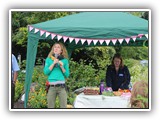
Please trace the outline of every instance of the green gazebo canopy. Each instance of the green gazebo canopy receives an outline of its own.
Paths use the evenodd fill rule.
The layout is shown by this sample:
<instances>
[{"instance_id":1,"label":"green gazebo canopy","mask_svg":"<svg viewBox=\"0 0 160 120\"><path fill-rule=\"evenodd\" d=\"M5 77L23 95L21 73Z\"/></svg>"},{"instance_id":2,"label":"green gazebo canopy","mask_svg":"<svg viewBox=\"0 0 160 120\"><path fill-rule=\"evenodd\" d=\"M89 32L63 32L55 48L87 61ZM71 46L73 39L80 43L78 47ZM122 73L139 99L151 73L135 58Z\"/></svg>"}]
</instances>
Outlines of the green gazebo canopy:
<instances>
[{"instance_id":1,"label":"green gazebo canopy","mask_svg":"<svg viewBox=\"0 0 160 120\"><path fill-rule=\"evenodd\" d=\"M79 13L60 18L40 23L31 25L28 25L28 33L27 56L26 73L25 86L25 102L24 107L26 108L27 107L28 95L30 90L30 86L32 81L33 66L34 67L37 50L38 42L41 40L52 40L56 42L59 41L64 43L67 49L69 54L71 54L71 53L74 49L83 47L100 46L144 46L142 45L148 46L148 21L144 19L134 16L126 12L82 12L80 13Z\"/></svg>"}]
</instances>

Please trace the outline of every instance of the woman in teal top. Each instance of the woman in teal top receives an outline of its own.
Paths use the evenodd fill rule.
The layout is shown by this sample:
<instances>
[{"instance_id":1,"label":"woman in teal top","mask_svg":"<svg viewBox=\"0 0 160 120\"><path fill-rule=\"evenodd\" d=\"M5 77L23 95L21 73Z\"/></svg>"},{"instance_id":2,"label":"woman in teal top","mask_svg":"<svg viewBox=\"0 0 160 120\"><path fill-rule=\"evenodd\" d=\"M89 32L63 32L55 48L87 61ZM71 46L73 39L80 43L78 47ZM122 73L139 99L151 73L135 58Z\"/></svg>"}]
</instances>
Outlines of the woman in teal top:
<instances>
[{"instance_id":1,"label":"woman in teal top","mask_svg":"<svg viewBox=\"0 0 160 120\"><path fill-rule=\"evenodd\" d=\"M65 88L65 82L66 78L68 78L70 73L69 71L69 67L68 56L67 51L65 47L62 43L55 43L52 47L52 48L47 58L46 58L44 70L44 74L48 76L48 80L50 85L47 95L48 108L54 108L55 106L56 97L58 96L60 101L60 107L62 108L66 108L67 104L67 94Z\"/></svg>"}]
</instances>

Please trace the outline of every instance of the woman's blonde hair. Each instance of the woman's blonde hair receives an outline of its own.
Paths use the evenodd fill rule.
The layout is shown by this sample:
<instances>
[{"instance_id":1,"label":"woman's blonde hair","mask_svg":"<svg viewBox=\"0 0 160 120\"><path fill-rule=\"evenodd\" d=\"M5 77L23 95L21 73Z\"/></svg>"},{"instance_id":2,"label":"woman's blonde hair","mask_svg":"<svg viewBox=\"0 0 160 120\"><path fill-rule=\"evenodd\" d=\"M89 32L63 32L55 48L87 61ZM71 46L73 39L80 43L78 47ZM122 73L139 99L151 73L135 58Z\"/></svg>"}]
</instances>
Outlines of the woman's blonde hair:
<instances>
[{"instance_id":1,"label":"woman's blonde hair","mask_svg":"<svg viewBox=\"0 0 160 120\"><path fill-rule=\"evenodd\" d=\"M133 86L132 93L131 91L131 96L130 100L131 108L148 108L148 83L146 81L142 80L143 81L137 81Z\"/></svg>"},{"instance_id":2,"label":"woman's blonde hair","mask_svg":"<svg viewBox=\"0 0 160 120\"><path fill-rule=\"evenodd\" d=\"M61 48L62 52L61 55L63 55L63 57L68 59L68 53L65 46L61 43L59 42L55 43L52 47L51 50L48 55L48 57L51 57L54 53L54 46L57 44L59 44Z\"/></svg>"}]
</instances>

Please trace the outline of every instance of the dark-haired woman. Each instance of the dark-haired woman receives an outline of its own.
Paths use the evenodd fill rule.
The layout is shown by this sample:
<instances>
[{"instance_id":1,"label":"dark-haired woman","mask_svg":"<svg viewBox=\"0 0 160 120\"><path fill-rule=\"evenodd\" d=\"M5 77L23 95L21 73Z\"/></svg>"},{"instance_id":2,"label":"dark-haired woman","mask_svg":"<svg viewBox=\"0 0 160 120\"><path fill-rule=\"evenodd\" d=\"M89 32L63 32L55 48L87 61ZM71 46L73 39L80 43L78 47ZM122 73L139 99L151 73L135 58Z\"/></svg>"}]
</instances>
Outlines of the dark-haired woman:
<instances>
[{"instance_id":1,"label":"dark-haired woman","mask_svg":"<svg viewBox=\"0 0 160 120\"><path fill-rule=\"evenodd\" d=\"M120 89L129 89L130 79L130 73L128 69L128 67L123 64L123 60L120 54L115 54L112 60L112 61L111 65L108 66L106 74L106 83L107 87L112 88L113 91L118 91Z\"/></svg>"}]
</instances>

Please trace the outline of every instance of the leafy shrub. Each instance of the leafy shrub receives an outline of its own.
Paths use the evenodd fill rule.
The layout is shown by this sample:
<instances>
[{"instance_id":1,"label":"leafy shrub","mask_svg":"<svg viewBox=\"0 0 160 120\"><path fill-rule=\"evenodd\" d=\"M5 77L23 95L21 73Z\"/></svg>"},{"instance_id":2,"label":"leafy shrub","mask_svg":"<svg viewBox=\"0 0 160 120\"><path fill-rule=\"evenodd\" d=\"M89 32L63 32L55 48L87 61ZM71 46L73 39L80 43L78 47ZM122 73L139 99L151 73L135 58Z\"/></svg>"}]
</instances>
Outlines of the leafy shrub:
<instances>
[{"instance_id":1,"label":"leafy shrub","mask_svg":"<svg viewBox=\"0 0 160 120\"><path fill-rule=\"evenodd\" d=\"M99 83L99 76L96 75L96 70L92 67L91 63L90 65L84 65L84 61L81 60L80 64L77 63L73 61L70 61L70 76L66 83L69 90L69 92L73 92L75 89L86 86L97 86Z\"/></svg>"},{"instance_id":2,"label":"leafy shrub","mask_svg":"<svg viewBox=\"0 0 160 120\"><path fill-rule=\"evenodd\" d=\"M125 61L125 65L127 65L129 69L131 76L131 82L133 83L140 80L144 80L148 81L148 67L146 66L142 66L139 61L139 60L130 59L126 59Z\"/></svg>"},{"instance_id":3,"label":"leafy shrub","mask_svg":"<svg viewBox=\"0 0 160 120\"><path fill-rule=\"evenodd\" d=\"M148 59L148 47L136 47L138 46L134 47L126 46L125 47L121 47L121 53L124 59L132 58L133 59L139 60Z\"/></svg>"},{"instance_id":4,"label":"leafy shrub","mask_svg":"<svg viewBox=\"0 0 160 120\"><path fill-rule=\"evenodd\" d=\"M36 89L36 91L32 92L30 92L29 96L28 105L32 108L47 108L47 107L46 92L44 88L38 88L40 89Z\"/></svg>"},{"instance_id":5,"label":"leafy shrub","mask_svg":"<svg viewBox=\"0 0 160 120\"><path fill-rule=\"evenodd\" d=\"M24 70L20 70L18 73L18 79L17 77L18 81L25 81L25 76L26 74L22 71Z\"/></svg>"},{"instance_id":6,"label":"leafy shrub","mask_svg":"<svg viewBox=\"0 0 160 120\"><path fill-rule=\"evenodd\" d=\"M24 81L18 81L18 79L15 85L15 92L14 101L17 101L21 96L24 91Z\"/></svg>"}]
</instances>

